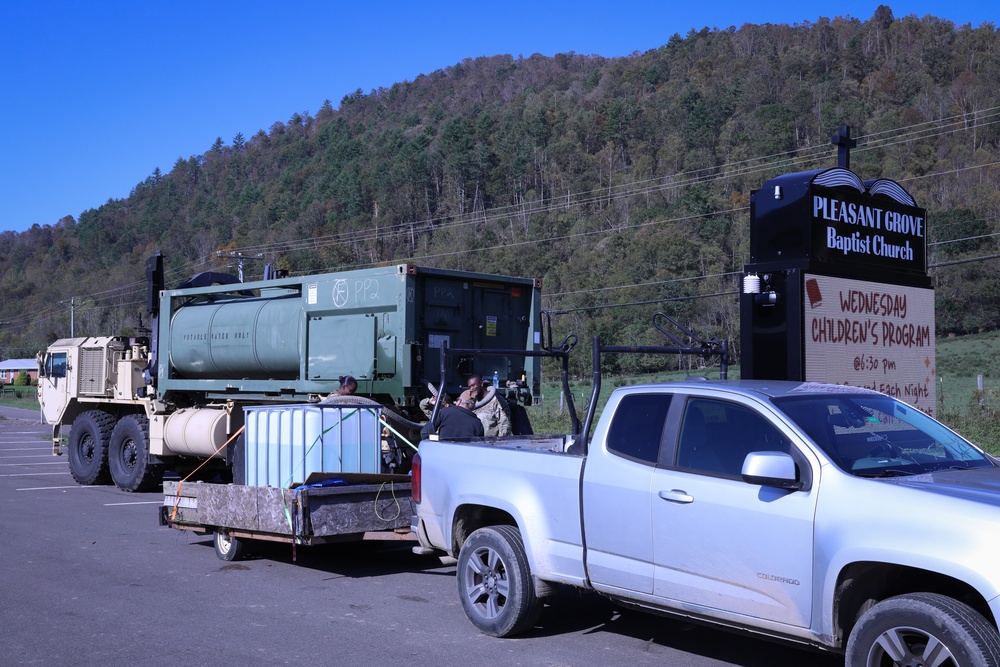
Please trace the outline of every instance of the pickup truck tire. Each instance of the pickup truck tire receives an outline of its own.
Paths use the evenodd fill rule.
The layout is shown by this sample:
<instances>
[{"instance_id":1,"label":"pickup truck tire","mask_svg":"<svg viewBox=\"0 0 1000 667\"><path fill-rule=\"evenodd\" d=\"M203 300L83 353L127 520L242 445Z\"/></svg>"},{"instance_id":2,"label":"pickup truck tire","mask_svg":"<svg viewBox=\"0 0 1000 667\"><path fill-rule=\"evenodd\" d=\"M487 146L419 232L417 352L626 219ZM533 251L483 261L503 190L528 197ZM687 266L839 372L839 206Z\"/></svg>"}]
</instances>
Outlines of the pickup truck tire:
<instances>
[{"instance_id":1,"label":"pickup truck tire","mask_svg":"<svg viewBox=\"0 0 1000 667\"><path fill-rule=\"evenodd\" d=\"M162 466L151 461L149 454L149 427L147 417L133 414L122 417L112 431L107 456L112 480L122 491L131 492L153 490L162 483Z\"/></svg>"},{"instance_id":2,"label":"pickup truck tire","mask_svg":"<svg viewBox=\"0 0 1000 667\"><path fill-rule=\"evenodd\" d=\"M533 627L543 606L535 593L530 570L520 533L515 526L499 525L480 529L471 534L461 548L457 565L457 576L460 599L468 618L484 634L497 637L505 637L521 633Z\"/></svg>"},{"instance_id":3,"label":"pickup truck tire","mask_svg":"<svg viewBox=\"0 0 1000 667\"><path fill-rule=\"evenodd\" d=\"M968 606L946 596L930 593L914 593L887 599L874 605L860 619L850 634L846 652L846 667L879 667L883 665L939 665L943 667L997 667L1000 663L1000 636L995 628L981 615Z\"/></svg>"},{"instance_id":4,"label":"pickup truck tire","mask_svg":"<svg viewBox=\"0 0 1000 667\"><path fill-rule=\"evenodd\" d=\"M240 560L244 557L245 547L245 543L242 539L232 536L227 529L220 528L216 530L214 537L214 546L217 557L225 561L236 561Z\"/></svg>"},{"instance_id":5,"label":"pickup truck tire","mask_svg":"<svg viewBox=\"0 0 1000 667\"><path fill-rule=\"evenodd\" d=\"M92 410L81 413L73 422L70 433L68 451L70 472L77 483L83 485L108 484L111 480L108 464L108 444L115 420L111 414L100 410Z\"/></svg>"}]
</instances>

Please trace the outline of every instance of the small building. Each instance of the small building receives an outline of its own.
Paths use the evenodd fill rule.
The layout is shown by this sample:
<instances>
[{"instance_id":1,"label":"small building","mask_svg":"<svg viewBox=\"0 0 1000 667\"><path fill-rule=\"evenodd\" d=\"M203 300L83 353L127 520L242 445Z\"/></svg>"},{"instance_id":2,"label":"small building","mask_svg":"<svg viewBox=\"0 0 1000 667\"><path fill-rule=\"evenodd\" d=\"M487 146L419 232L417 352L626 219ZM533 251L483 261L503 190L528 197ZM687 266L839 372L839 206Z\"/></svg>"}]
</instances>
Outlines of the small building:
<instances>
[{"instance_id":1,"label":"small building","mask_svg":"<svg viewBox=\"0 0 1000 667\"><path fill-rule=\"evenodd\" d=\"M0 361L0 384L12 384L21 371L25 371L28 375L30 383L36 382L38 378L38 362L33 358L25 359L9 359Z\"/></svg>"}]
</instances>

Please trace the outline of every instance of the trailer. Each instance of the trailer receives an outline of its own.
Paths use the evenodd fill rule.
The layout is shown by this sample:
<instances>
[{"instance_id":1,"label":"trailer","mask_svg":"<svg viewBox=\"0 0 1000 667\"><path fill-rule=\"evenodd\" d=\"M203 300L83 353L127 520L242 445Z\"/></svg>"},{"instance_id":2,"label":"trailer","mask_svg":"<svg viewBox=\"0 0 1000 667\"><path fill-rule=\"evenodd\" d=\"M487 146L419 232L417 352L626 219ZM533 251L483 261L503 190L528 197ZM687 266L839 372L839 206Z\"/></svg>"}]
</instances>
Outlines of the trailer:
<instances>
[{"instance_id":1,"label":"trailer","mask_svg":"<svg viewBox=\"0 0 1000 667\"><path fill-rule=\"evenodd\" d=\"M238 560L246 554L249 541L257 540L310 546L320 544L366 540L413 540L410 525L414 512L409 475L317 474L308 483L292 488L282 488L171 481L164 482L164 498L160 513L160 525L206 535L213 535L216 556L227 561Z\"/></svg>"},{"instance_id":2,"label":"trailer","mask_svg":"<svg viewBox=\"0 0 1000 667\"><path fill-rule=\"evenodd\" d=\"M251 540L283 542L298 546L371 539L409 539L413 508L409 475L379 473L386 422L381 405L359 404L312 404L281 406L248 406L244 409L245 432L238 434L242 453L236 477L244 483L230 484L178 481L166 481L163 486L164 498L160 513L160 525L213 536L216 554L225 561L239 559Z\"/></svg>"}]
</instances>

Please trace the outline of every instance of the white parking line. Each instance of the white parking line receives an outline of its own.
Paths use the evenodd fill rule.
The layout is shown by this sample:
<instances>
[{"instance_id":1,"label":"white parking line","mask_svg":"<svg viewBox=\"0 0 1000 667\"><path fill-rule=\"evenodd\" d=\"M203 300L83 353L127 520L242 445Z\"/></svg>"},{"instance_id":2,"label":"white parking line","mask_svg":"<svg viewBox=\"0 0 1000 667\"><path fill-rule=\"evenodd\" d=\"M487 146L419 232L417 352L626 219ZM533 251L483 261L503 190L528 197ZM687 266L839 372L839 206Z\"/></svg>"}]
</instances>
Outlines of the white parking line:
<instances>
[{"instance_id":1,"label":"white parking line","mask_svg":"<svg viewBox=\"0 0 1000 667\"><path fill-rule=\"evenodd\" d=\"M47 490L70 489L106 488L111 488L107 486L95 486L72 485L70 486L36 487L14 489L17 491L30 491Z\"/></svg>"},{"instance_id":2,"label":"white parking line","mask_svg":"<svg viewBox=\"0 0 1000 667\"><path fill-rule=\"evenodd\" d=\"M0 467L20 467L36 465L66 465L66 461L53 461L49 462L27 463L0 463Z\"/></svg>"},{"instance_id":3,"label":"white parking line","mask_svg":"<svg viewBox=\"0 0 1000 667\"><path fill-rule=\"evenodd\" d=\"M0 474L0 477L22 477L31 476L29 477L48 475L63 475L70 474L67 472L38 472L34 473L22 473L4 474Z\"/></svg>"},{"instance_id":4,"label":"white parking line","mask_svg":"<svg viewBox=\"0 0 1000 667\"><path fill-rule=\"evenodd\" d=\"M0 451L6 452L27 451L32 451L51 452L51 447L25 447L21 448L0 449Z\"/></svg>"},{"instance_id":5,"label":"white parking line","mask_svg":"<svg viewBox=\"0 0 1000 667\"><path fill-rule=\"evenodd\" d=\"M119 503L105 503L104 506L116 506L139 505L148 505L150 504L161 505L163 501L135 501L137 502Z\"/></svg>"},{"instance_id":6,"label":"white parking line","mask_svg":"<svg viewBox=\"0 0 1000 667\"><path fill-rule=\"evenodd\" d=\"M43 453L38 453L34 454L19 454L10 456L6 456L0 455L0 459L4 460L13 459L38 458L45 458L50 459L54 458L49 454Z\"/></svg>"}]
</instances>

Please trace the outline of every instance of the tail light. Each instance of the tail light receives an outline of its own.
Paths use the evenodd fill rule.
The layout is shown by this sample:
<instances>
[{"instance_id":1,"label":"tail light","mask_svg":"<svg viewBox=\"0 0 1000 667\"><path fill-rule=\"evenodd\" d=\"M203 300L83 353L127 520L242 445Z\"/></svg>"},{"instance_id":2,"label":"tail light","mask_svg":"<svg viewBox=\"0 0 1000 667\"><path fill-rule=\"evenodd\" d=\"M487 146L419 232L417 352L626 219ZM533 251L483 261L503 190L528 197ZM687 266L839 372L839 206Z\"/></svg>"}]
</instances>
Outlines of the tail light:
<instances>
[{"instance_id":1,"label":"tail light","mask_svg":"<svg viewBox=\"0 0 1000 667\"><path fill-rule=\"evenodd\" d=\"M415 453L412 460L411 471L411 493L413 502L419 504L421 501L421 462L419 453Z\"/></svg>"}]
</instances>

